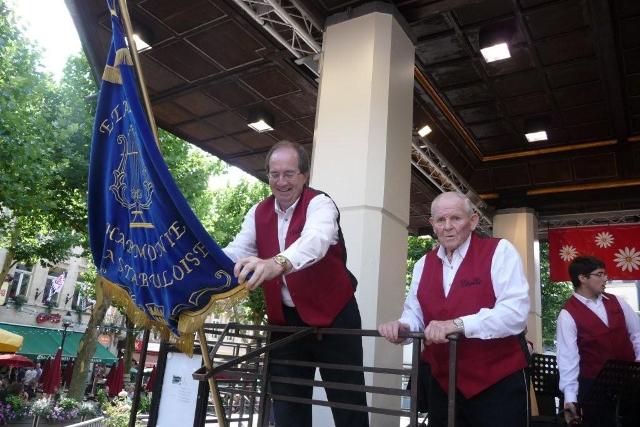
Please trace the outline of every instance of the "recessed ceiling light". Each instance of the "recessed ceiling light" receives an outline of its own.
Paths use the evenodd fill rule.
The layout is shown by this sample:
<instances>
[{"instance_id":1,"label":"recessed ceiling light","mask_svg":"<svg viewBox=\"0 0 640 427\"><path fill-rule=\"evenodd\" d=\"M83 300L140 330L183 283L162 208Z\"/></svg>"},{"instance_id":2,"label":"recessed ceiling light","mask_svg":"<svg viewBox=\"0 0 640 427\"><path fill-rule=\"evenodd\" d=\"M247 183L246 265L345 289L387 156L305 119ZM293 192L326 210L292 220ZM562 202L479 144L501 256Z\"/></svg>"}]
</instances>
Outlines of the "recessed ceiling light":
<instances>
[{"instance_id":1,"label":"recessed ceiling light","mask_svg":"<svg viewBox=\"0 0 640 427\"><path fill-rule=\"evenodd\" d=\"M507 43L503 42L489 47L484 48L480 50L487 63L505 59L510 58L511 56Z\"/></svg>"},{"instance_id":2,"label":"recessed ceiling light","mask_svg":"<svg viewBox=\"0 0 640 427\"><path fill-rule=\"evenodd\" d=\"M528 142L531 142L544 141L548 140L547 133L545 130L541 130L543 131L539 131L527 133L526 132L525 136Z\"/></svg>"},{"instance_id":3,"label":"recessed ceiling light","mask_svg":"<svg viewBox=\"0 0 640 427\"><path fill-rule=\"evenodd\" d=\"M264 119L259 119L256 121L248 124L249 127L260 133L270 131L274 130L273 129Z\"/></svg>"},{"instance_id":4,"label":"recessed ceiling light","mask_svg":"<svg viewBox=\"0 0 640 427\"><path fill-rule=\"evenodd\" d=\"M418 133L420 137L424 137L432 132L432 129L427 124L420 129L419 128Z\"/></svg>"}]
</instances>

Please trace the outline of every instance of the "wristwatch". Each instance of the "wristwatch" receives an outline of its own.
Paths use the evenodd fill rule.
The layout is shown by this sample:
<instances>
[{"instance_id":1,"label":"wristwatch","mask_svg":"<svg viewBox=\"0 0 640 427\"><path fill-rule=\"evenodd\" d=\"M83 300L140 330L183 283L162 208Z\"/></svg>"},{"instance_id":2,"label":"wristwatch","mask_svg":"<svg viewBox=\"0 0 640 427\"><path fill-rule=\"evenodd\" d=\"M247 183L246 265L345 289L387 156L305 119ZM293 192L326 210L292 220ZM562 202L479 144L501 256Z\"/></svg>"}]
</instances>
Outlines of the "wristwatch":
<instances>
[{"instance_id":1,"label":"wristwatch","mask_svg":"<svg viewBox=\"0 0 640 427\"><path fill-rule=\"evenodd\" d=\"M280 265L283 269L283 273L286 273L288 270L288 259L284 256L281 254L279 254L273 257L273 259L276 264Z\"/></svg>"},{"instance_id":2,"label":"wristwatch","mask_svg":"<svg viewBox=\"0 0 640 427\"><path fill-rule=\"evenodd\" d=\"M460 318L456 318L452 320L452 321L457 330L456 332L463 332L464 330L464 323L462 319Z\"/></svg>"}]
</instances>

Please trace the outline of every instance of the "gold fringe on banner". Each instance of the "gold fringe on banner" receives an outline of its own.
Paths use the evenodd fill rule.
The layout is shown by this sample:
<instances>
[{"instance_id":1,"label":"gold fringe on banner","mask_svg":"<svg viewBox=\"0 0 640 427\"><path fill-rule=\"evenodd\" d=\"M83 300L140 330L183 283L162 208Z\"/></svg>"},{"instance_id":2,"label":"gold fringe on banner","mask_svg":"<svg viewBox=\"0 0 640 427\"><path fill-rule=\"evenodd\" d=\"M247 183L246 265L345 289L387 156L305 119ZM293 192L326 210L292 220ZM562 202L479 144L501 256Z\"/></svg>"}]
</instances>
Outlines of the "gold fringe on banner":
<instances>
[{"instance_id":1,"label":"gold fringe on banner","mask_svg":"<svg viewBox=\"0 0 640 427\"><path fill-rule=\"evenodd\" d=\"M180 335L187 334L193 334L202 327L208 315L210 314L214 307L224 311L230 310L234 306L247 297L249 292L246 288L246 284L243 283L231 290L220 294L216 294L211 297L209 303L204 307L197 311L184 310L180 315L178 323L178 330Z\"/></svg>"},{"instance_id":2,"label":"gold fringe on banner","mask_svg":"<svg viewBox=\"0 0 640 427\"><path fill-rule=\"evenodd\" d=\"M120 71L117 67L109 66L111 65L106 65L103 72L102 80L104 80L114 84L122 84L122 78L120 72Z\"/></svg>"},{"instance_id":3,"label":"gold fringe on banner","mask_svg":"<svg viewBox=\"0 0 640 427\"><path fill-rule=\"evenodd\" d=\"M112 299L113 305L117 305L124 310L127 317L135 326L153 330L161 335L162 340L173 343L179 350L190 356L193 355L194 335L197 330L203 327L206 318L214 307L219 307L224 310L231 308L247 296L246 285L242 284L225 293L213 295L205 307L197 311L185 311L180 314L178 323L179 337L173 334L166 323L149 319L145 312L136 305L125 290L107 279L101 277L104 296L108 296ZM97 292L98 306L102 297L101 293Z\"/></svg>"},{"instance_id":4,"label":"gold fringe on banner","mask_svg":"<svg viewBox=\"0 0 640 427\"><path fill-rule=\"evenodd\" d=\"M128 48L121 48L116 51L116 55L115 57L113 67L118 66L122 64L130 65L134 65Z\"/></svg>"}]
</instances>

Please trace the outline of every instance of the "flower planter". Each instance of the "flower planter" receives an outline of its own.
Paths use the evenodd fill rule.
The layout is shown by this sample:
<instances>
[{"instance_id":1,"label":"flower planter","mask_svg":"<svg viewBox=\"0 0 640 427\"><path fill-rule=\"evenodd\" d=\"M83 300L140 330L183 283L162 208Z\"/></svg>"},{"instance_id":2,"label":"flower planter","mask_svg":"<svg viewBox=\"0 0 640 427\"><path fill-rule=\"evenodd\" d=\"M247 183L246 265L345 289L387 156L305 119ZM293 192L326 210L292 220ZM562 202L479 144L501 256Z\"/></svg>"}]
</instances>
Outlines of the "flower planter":
<instances>
[{"instance_id":1,"label":"flower planter","mask_svg":"<svg viewBox=\"0 0 640 427\"><path fill-rule=\"evenodd\" d=\"M12 422L11 425L29 425L33 427L60 427L68 425L73 424L79 423L81 420L79 416L74 418L60 422L53 422L49 420L37 417L29 417L22 420Z\"/></svg>"}]
</instances>

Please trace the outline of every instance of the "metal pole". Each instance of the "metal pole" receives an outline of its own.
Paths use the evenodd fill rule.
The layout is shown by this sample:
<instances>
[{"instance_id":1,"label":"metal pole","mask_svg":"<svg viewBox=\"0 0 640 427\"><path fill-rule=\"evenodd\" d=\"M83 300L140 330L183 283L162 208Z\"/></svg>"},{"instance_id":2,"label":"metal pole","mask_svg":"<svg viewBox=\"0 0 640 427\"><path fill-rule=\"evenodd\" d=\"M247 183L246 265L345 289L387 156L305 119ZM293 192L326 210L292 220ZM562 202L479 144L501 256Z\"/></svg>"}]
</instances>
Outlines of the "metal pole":
<instances>
[{"instance_id":1,"label":"metal pole","mask_svg":"<svg viewBox=\"0 0 640 427\"><path fill-rule=\"evenodd\" d=\"M67 329L69 326L70 325L63 324L63 328L61 346L60 345L61 351L61 356L63 355L64 349L64 345L66 338L67 333Z\"/></svg>"},{"instance_id":2,"label":"metal pole","mask_svg":"<svg viewBox=\"0 0 640 427\"><path fill-rule=\"evenodd\" d=\"M456 398L457 362L457 343L459 338L459 334L452 334L447 337L449 340L449 367L448 390L448 427L455 427Z\"/></svg>"},{"instance_id":3,"label":"metal pole","mask_svg":"<svg viewBox=\"0 0 640 427\"><path fill-rule=\"evenodd\" d=\"M214 377L210 376L208 380L216 414L218 426L223 427L227 427L226 416L220 398L216 382ZM198 330L198 335L200 343L203 361L208 372L212 370L212 362L210 358L206 336L203 328Z\"/></svg>"},{"instance_id":4,"label":"metal pole","mask_svg":"<svg viewBox=\"0 0 640 427\"><path fill-rule=\"evenodd\" d=\"M138 370L135 385L129 421L129 427L135 427L137 415L140 399L140 394L145 364L146 362L147 350L150 334L150 329L145 329L143 336L142 348L140 353L140 357L138 363Z\"/></svg>"}]
</instances>

